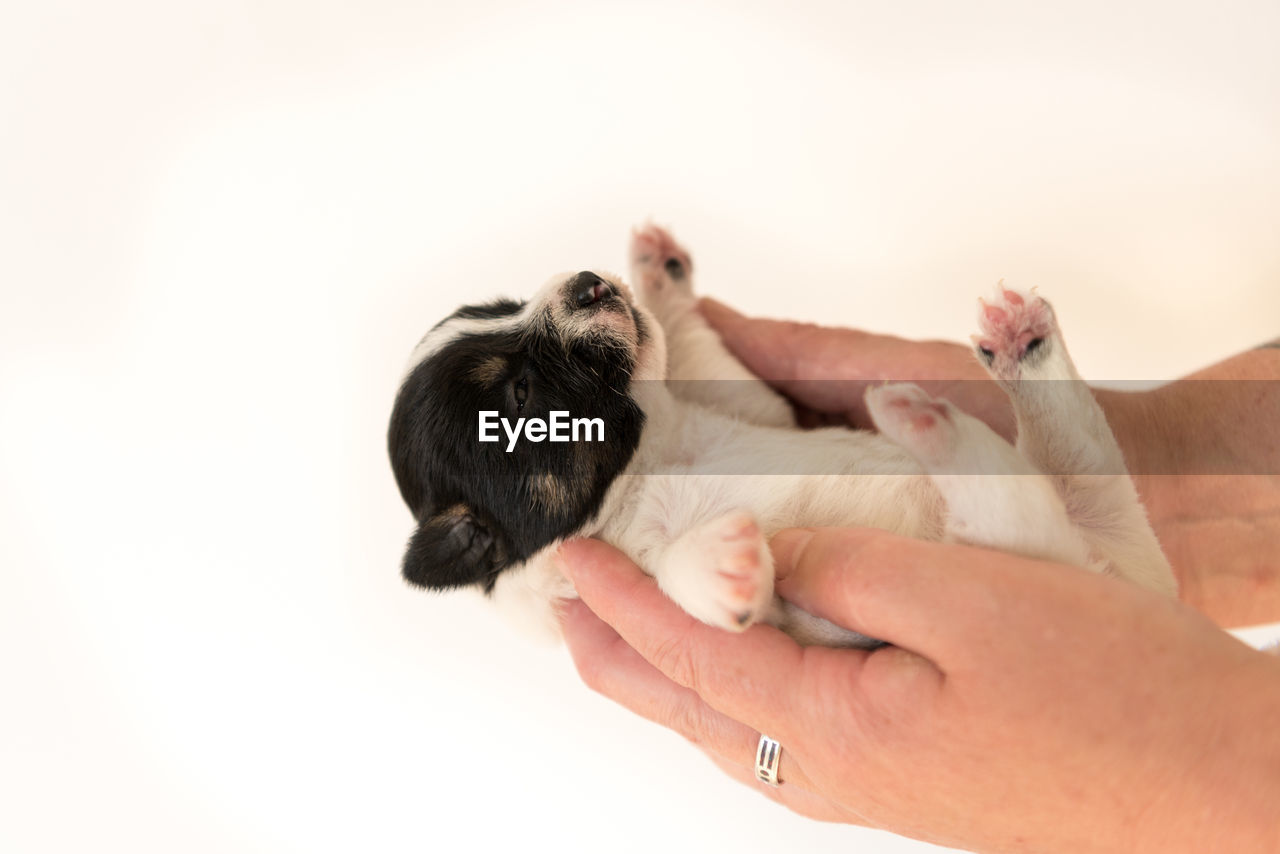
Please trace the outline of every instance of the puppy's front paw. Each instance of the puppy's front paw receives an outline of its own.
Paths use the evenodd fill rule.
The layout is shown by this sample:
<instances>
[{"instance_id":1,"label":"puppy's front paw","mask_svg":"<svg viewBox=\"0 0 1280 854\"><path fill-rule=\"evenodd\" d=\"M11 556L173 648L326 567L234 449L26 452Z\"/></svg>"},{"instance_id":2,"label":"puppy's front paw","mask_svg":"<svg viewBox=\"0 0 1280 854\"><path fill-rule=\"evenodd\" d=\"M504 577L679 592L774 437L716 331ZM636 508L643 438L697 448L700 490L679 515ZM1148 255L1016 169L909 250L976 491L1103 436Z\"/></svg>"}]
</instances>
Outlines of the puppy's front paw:
<instances>
[{"instance_id":1,"label":"puppy's front paw","mask_svg":"<svg viewBox=\"0 0 1280 854\"><path fill-rule=\"evenodd\" d=\"M1053 311L1048 302L1034 294L1020 294L999 284L996 290L996 298L989 303L980 299L979 325L982 333L973 337L979 357L997 379L1012 380L1019 379L1027 368L1033 368L1058 346L1058 331Z\"/></svg>"},{"instance_id":2,"label":"puppy's front paw","mask_svg":"<svg viewBox=\"0 0 1280 854\"><path fill-rule=\"evenodd\" d=\"M772 561L763 535L751 514L742 512L729 514L704 523L685 533L670 549L659 574L660 583L667 594L692 615L703 622L732 631L742 631L764 616L772 600L773 582Z\"/></svg>"},{"instance_id":3,"label":"puppy's front paw","mask_svg":"<svg viewBox=\"0 0 1280 854\"><path fill-rule=\"evenodd\" d=\"M660 300L678 297L688 298L692 296L692 263L688 252L665 230L651 223L633 230L630 251L631 272L633 285L642 299L647 304Z\"/></svg>"}]
</instances>

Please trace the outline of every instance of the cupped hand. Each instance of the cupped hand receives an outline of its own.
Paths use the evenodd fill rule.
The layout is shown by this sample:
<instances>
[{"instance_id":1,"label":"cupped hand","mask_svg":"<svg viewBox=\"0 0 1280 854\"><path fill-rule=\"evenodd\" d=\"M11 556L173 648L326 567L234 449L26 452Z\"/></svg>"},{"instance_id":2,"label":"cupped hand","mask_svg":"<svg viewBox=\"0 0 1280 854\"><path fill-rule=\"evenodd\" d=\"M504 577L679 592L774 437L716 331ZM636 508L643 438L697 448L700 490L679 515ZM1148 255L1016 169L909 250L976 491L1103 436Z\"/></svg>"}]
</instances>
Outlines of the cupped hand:
<instances>
[{"instance_id":1,"label":"cupped hand","mask_svg":"<svg viewBox=\"0 0 1280 854\"><path fill-rule=\"evenodd\" d=\"M780 594L822 617L893 644L872 651L802 647L767 625L734 635L696 622L668 600L629 559L605 544L584 539L566 544L558 557L582 598L566 604L562 626L576 664L589 686L695 742L731 775L807 816L881 827L926 840L987 851L1256 850L1280 843L1280 742L1273 719L1280 702L1280 660L1250 650L1183 605L1127 584L1081 570L968 547L921 542L867 529L804 529L782 532L772 541ZM758 733L765 732L782 743L781 788L765 789L751 771Z\"/></svg>"}]
</instances>

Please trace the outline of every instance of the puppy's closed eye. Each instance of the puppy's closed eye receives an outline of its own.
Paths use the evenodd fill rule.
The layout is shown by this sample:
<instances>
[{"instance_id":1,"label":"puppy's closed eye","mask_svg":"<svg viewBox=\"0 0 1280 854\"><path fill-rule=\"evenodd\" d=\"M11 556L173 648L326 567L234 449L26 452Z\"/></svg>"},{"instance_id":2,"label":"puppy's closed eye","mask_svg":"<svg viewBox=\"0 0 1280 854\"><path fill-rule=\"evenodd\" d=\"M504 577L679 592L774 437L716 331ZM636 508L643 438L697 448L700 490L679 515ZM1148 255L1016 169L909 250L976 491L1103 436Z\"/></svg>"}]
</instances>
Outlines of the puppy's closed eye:
<instances>
[{"instance_id":1,"label":"puppy's closed eye","mask_svg":"<svg viewBox=\"0 0 1280 854\"><path fill-rule=\"evenodd\" d=\"M522 375L514 380L512 389L517 411L518 412L522 411L529 396L529 380L527 375Z\"/></svg>"}]
</instances>

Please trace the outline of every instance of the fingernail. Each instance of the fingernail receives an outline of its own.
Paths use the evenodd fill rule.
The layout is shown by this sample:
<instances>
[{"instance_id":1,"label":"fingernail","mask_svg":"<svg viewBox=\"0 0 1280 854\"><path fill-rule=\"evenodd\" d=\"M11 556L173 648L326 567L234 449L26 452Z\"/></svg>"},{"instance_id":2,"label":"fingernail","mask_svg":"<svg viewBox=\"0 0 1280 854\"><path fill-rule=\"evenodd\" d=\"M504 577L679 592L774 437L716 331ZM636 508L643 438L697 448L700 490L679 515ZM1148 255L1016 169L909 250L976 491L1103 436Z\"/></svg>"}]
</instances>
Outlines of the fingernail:
<instances>
[{"instance_id":1,"label":"fingernail","mask_svg":"<svg viewBox=\"0 0 1280 854\"><path fill-rule=\"evenodd\" d=\"M781 531L774 535L770 542L770 548L774 559L775 573L776 577L783 578L793 569L799 560L805 548L816 533L816 529L810 528L794 528Z\"/></svg>"}]
</instances>

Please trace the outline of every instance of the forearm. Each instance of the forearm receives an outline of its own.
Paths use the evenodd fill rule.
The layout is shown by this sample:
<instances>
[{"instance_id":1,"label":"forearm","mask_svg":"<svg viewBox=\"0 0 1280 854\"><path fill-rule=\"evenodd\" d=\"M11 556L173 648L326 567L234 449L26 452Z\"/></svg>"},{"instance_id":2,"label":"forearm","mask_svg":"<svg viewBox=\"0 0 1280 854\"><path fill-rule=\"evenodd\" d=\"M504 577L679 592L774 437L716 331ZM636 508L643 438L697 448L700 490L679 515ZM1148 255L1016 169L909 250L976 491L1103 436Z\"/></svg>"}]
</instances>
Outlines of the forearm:
<instances>
[{"instance_id":1,"label":"forearm","mask_svg":"<svg viewBox=\"0 0 1280 854\"><path fill-rule=\"evenodd\" d=\"M1095 390L1120 445L1153 527L1179 579L1182 598L1225 627L1280 621L1280 435L1280 348L1249 351L1156 390L1137 393Z\"/></svg>"},{"instance_id":2,"label":"forearm","mask_svg":"<svg viewBox=\"0 0 1280 854\"><path fill-rule=\"evenodd\" d=\"M1159 388L1142 393L1095 389L1095 395L1106 414L1134 477L1150 475L1223 474L1280 475L1280 348L1269 346L1245 352Z\"/></svg>"}]
</instances>

